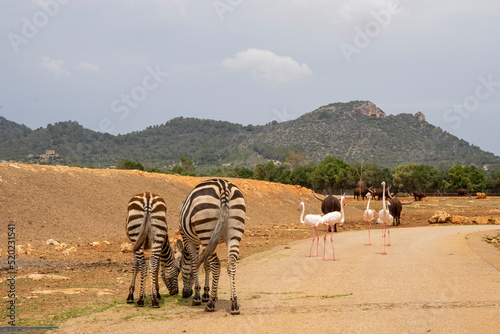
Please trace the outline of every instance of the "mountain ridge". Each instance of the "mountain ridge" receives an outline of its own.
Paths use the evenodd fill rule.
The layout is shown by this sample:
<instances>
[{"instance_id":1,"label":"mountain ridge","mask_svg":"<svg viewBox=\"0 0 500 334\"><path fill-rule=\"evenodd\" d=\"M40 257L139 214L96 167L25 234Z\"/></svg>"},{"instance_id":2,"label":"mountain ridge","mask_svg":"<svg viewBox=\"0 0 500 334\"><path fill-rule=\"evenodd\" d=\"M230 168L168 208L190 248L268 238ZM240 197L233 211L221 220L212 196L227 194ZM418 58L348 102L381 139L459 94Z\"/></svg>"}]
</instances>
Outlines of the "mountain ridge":
<instances>
[{"instance_id":1,"label":"mountain ridge","mask_svg":"<svg viewBox=\"0 0 500 334\"><path fill-rule=\"evenodd\" d=\"M265 125L248 125L205 119L178 117L164 123L126 134L114 135L93 131L85 128L76 122L69 121L50 124L46 127L33 130L9 121L0 124L8 124L11 131L0 138L0 160L14 160L24 162L37 162L36 157L51 149L56 150L59 158L49 162L99 167L113 166L124 157L147 165L162 168L178 163L182 156L186 156L202 169L211 169L227 165L253 168L256 163L283 160L289 151L300 151L310 158L311 162L316 163L330 155L349 163L365 161L374 162L383 167L393 168L398 165L410 162L440 167L448 167L455 164L474 165L485 169L500 168L500 158L427 122L424 113L387 115L371 101L352 101L347 103L338 102L322 106L295 119L279 123L274 121Z\"/></svg>"}]
</instances>

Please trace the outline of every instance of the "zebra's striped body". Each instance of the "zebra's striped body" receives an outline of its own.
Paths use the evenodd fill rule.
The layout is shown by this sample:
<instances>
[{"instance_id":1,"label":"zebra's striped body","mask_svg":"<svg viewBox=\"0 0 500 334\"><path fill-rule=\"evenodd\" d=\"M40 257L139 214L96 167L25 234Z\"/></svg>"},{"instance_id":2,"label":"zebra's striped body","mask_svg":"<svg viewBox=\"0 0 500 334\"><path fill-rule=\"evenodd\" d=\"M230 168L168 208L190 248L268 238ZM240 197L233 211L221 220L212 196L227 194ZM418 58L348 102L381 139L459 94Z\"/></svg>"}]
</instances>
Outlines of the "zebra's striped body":
<instances>
[{"instance_id":1,"label":"zebra's striped body","mask_svg":"<svg viewBox=\"0 0 500 334\"><path fill-rule=\"evenodd\" d=\"M217 298L217 291L220 272L220 261L215 250L218 243L224 240L226 244L228 253L228 262L227 269L231 285L232 314L239 314L239 309L235 287L235 281L236 261L239 256L239 243L244 233L246 208L242 193L235 185L228 181L220 179L211 179L201 183L192 190L183 203L180 214L180 224L179 228L184 242L182 264L182 274L184 283L183 294L184 299L192 294L192 286L195 285L195 294L193 298L193 306L201 303L198 271L199 265L204 264L206 275L203 301L208 301L205 311L214 311ZM210 272L212 276L212 287L210 295L209 282Z\"/></svg>"},{"instance_id":2,"label":"zebra's striped body","mask_svg":"<svg viewBox=\"0 0 500 334\"><path fill-rule=\"evenodd\" d=\"M149 263L149 268L151 280L151 301L153 307L159 307L159 301L160 297L158 279L160 260L162 264L162 276L171 294L178 294L177 279L179 268L175 261L173 252L170 246L168 238L168 228L166 220L166 205L163 199L158 195L147 192L135 195L129 202L128 207L128 215L126 227L127 235L134 245L133 248L134 257L133 264L133 274L128 296L127 303L133 303L134 299L133 295L137 273L141 271L141 287L137 306L144 306L145 288L145 283L147 272L146 262L144 256L144 249L151 249L151 255Z\"/></svg>"}]
</instances>

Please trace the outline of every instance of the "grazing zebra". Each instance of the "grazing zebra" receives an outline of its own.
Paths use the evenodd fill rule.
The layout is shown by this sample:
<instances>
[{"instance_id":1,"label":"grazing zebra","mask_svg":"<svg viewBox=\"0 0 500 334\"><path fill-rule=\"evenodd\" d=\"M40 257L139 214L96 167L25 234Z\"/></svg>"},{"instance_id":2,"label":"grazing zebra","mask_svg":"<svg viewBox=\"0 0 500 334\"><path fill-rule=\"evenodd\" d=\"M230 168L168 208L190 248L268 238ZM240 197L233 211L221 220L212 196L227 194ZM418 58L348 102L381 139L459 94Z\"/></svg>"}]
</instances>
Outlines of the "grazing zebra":
<instances>
[{"instance_id":1,"label":"grazing zebra","mask_svg":"<svg viewBox=\"0 0 500 334\"><path fill-rule=\"evenodd\" d=\"M152 307L159 307L159 300L160 298L158 280L160 261L162 265L162 277L171 295L178 293L177 278L180 269L176 264L173 251L170 246L168 238L168 228L166 220L166 205L163 199L158 195L146 192L135 195L129 202L128 207L128 215L126 228L127 235L133 244L133 251L134 255L132 281L129 290L129 294L127 298L127 303L133 303L134 299L133 295L135 288L135 282L138 271L141 271L141 286L137 306L144 306L145 288L145 283L147 272L146 262L144 256L144 250L151 248L151 255L149 263L149 268L151 280L151 299Z\"/></svg>"},{"instance_id":2,"label":"grazing zebra","mask_svg":"<svg viewBox=\"0 0 500 334\"><path fill-rule=\"evenodd\" d=\"M195 290L192 305L200 305L202 301L208 302L204 311L214 311L217 298L218 283L221 267L216 251L217 244L224 240L226 244L228 253L228 260L227 269L231 286L231 314L239 314L235 285L236 260L239 256L239 243L243 235L245 227L244 223L246 210L244 198L239 188L227 180L217 179L210 179L199 184L192 190L183 203L180 214L180 232L184 243L181 260L183 283L183 298L189 297L192 293L192 287L194 282ZM198 273L198 268L203 263L206 273L203 299L200 298L200 288ZM209 284L210 272L212 276L211 294Z\"/></svg>"}]
</instances>

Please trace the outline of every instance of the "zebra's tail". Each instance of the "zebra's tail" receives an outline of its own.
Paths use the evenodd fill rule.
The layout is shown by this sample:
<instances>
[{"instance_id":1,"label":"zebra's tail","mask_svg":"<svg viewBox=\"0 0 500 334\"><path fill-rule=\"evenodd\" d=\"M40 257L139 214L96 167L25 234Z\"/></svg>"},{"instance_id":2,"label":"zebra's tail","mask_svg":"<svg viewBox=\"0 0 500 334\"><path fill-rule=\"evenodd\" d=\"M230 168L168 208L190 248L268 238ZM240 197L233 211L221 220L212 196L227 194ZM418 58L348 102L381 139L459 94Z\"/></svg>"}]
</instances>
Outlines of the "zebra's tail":
<instances>
[{"instance_id":1,"label":"zebra's tail","mask_svg":"<svg viewBox=\"0 0 500 334\"><path fill-rule=\"evenodd\" d=\"M227 223L229 214L229 203L224 197L221 201L221 213L207 246L203 252L199 257L197 263L197 267L204 263L207 259L215 250L217 246L222 235L223 230Z\"/></svg>"},{"instance_id":2,"label":"zebra's tail","mask_svg":"<svg viewBox=\"0 0 500 334\"><path fill-rule=\"evenodd\" d=\"M140 249L146 241L148 236L151 225L151 213L148 211L146 211L144 221L141 227L139 234L135 243L133 247L133 251L134 253Z\"/></svg>"}]
</instances>

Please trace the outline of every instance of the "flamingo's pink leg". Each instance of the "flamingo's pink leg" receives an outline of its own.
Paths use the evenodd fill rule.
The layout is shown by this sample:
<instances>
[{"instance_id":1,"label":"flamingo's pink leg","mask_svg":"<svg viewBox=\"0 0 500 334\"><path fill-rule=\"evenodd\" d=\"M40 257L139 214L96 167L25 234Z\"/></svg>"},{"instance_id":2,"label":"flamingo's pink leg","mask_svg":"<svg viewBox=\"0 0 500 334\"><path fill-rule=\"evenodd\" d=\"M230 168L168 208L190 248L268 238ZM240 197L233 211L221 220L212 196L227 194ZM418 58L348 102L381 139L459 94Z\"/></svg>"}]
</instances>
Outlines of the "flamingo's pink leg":
<instances>
[{"instance_id":1,"label":"flamingo's pink leg","mask_svg":"<svg viewBox=\"0 0 500 334\"><path fill-rule=\"evenodd\" d=\"M388 225L387 230L388 238L388 242L387 246L391 246L390 241L390 230Z\"/></svg>"},{"instance_id":2,"label":"flamingo's pink leg","mask_svg":"<svg viewBox=\"0 0 500 334\"><path fill-rule=\"evenodd\" d=\"M384 240L383 242L384 246L383 247L383 253L381 254L386 255L388 254L385 251L385 245L386 247L385 240L386 235L385 233L386 225L384 222L383 235Z\"/></svg>"},{"instance_id":3,"label":"flamingo's pink leg","mask_svg":"<svg viewBox=\"0 0 500 334\"><path fill-rule=\"evenodd\" d=\"M332 253L333 251L333 261L336 261L334 249L333 242L333 232L331 235Z\"/></svg>"},{"instance_id":4,"label":"flamingo's pink leg","mask_svg":"<svg viewBox=\"0 0 500 334\"><path fill-rule=\"evenodd\" d=\"M317 231L317 229L315 226L314 229L316 231L317 241L317 248L316 257L318 257L319 247L319 235Z\"/></svg>"},{"instance_id":5,"label":"flamingo's pink leg","mask_svg":"<svg viewBox=\"0 0 500 334\"><path fill-rule=\"evenodd\" d=\"M370 232L371 226L371 222L368 222L368 228L369 242L367 245L372 245L371 242Z\"/></svg>"},{"instance_id":6,"label":"flamingo's pink leg","mask_svg":"<svg viewBox=\"0 0 500 334\"><path fill-rule=\"evenodd\" d=\"M311 257L312 248L313 246L315 237L314 236L314 227L313 229L313 236L311 245L310 252L308 256L309 257Z\"/></svg>"},{"instance_id":7,"label":"flamingo's pink leg","mask_svg":"<svg viewBox=\"0 0 500 334\"><path fill-rule=\"evenodd\" d=\"M327 227L327 231L324 237L324 247L323 260L326 260L325 256L326 248L326 238L328 233L328 229Z\"/></svg>"}]
</instances>

